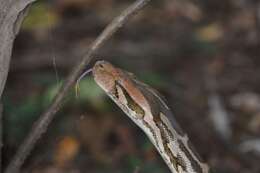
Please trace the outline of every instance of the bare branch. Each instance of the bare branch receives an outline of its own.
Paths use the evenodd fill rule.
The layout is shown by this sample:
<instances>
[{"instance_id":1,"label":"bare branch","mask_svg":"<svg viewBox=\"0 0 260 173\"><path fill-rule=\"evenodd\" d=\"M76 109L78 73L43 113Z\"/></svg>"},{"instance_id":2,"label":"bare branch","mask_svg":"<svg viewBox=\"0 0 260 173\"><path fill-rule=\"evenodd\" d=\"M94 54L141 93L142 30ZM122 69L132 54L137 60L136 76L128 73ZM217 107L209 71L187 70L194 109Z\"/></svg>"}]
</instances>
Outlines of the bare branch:
<instances>
[{"instance_id":1,"label":"bare branch","mask_svg":"<svg viewBox=\"0 0 260 173\"><path fill-rule=\"evenodd\" d=\"M18 1L14 0L1 0L0 3L0 44L0 98L0 102L1 100L2 94L4 89L9 69L9 67L14 40L20 28L22 22L27 13L29 8L28 8L31 3L35 1L36 0L22 0ZM0 172L2 172L2 154L1 150L3 145L2 137L3 125L2 119L3 115L2 114L2 103L0 106Z\"/></svg>"},{"instance_id":2,"label":"bare branch","mask_svg":"<svg viewBox=\"0 0 260 173\"><path fill-rule=\"evenodd\" d=\"M14 173L18 172L21 166L34 147L37 141L41 136L47 130L48 126L54 117L55 113L60 109L64 97L68 92L73 85L77 78L84 68L90 61L93 57L93 54L120 28L135 14L147 4L151 0L137 0L125 10L108 25L105 29L90 46L88 51L79 64L75 67L54 99L54 100L50 106L40 117L35 123L32 128L32 130L21 145L13 159L8 166L5 173Z\"/></svg>"},{"instance_id":3,"label":"bare branch","mask_svg":"<svg viewBox=\"0 0 260 173\"><path fill-rule=\"evenodd\" d=\"M19 30L24 17L26 16L28 10L27 10L30 4L36 0L18 0L20 1L12 0L1 0L0 4L0 58L0 99L6 82L7 76L9 70L9 66L11 57L12 49L14 40Z\"/></svg>"},{"instance_id":4,"label":"bare branch","mask_svg":"<svg viewBox=\"0 0 260 173\"><path fill-rule=\"evenodd\" d=\"M3 140L3 106L1 102L0 103L0 173L2 172L2 154Z\"/></svg>"}]
</instances>

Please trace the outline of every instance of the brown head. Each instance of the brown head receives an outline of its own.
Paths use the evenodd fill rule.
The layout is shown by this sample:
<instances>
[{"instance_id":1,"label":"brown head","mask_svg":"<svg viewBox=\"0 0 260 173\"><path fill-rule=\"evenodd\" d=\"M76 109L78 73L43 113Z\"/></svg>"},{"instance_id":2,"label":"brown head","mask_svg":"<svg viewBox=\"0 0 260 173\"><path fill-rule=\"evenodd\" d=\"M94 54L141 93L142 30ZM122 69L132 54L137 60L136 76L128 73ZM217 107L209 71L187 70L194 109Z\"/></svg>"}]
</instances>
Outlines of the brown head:
<instances>
[{"instance_id":1,"label":"brown head","mask_svg":"<svg viewBox=\"0 0 260 173\"><path fill-rule=\"evenodd\" d=\"M93 67L92 70L93 75L95 80L98 84L104 91L109 92L113 90L115 86L115 83L118 79L118 72L117 68L113 66L113 65L106 61L97 61Z\"/></svg>"},{"instance_id":2,"label":"brown head","mask_svg":"<svg viewBox=\"0 0 260 173\"><path fill-rule=\"evenodd\" d=\"M122 102L127 103L125 102L130 103L130 99L132 99L134 103L135 103L141 107L145 110L149 110L150 109L149 104L142 93L136 86L129 75L126 74L126 72L118 68L117 68L108 62L104 61L97 61L94 66L92 70L94 78L97 84L106 92L111 94L112 93L117 93L119 101ZM125 98L126 95L129 95L129 98ZM128 93L123 93L123 92L127 92Z\"/></svg>"}]
</instances>

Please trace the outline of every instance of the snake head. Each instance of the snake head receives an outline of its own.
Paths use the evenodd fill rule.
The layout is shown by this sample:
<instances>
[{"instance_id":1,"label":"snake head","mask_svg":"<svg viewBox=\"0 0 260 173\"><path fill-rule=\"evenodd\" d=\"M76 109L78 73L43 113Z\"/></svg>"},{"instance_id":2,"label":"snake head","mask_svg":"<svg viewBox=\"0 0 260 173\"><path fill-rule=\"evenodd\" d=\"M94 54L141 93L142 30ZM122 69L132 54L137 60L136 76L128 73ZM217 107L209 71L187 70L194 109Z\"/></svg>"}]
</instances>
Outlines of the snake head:
<instances>
[{"instance_id":1,"label":"snake head","mask_svg":"<svg viewBox=\"0 0 260 173\"><path fill-rule=\"evenodd\" d=\"M149 111L150 110L150 106L148 102L143 94L138 88L133 80L132 75L127 74L129 73L121 69L114 66L108 62L104 61L99 61L95 63L95 64L92 71L94 78L96 82L109 96L113 98L116 103L123 106L128 109L128 112L133 112L133 113L129 115L135 118L143 118L145 114L145 111Z\"/></svg>"},{"instance_id":2,"label":"snake head","mask_svg":"<svg viewBox=\"0 0 260 173\"><path fill-rule=\"evenodd\" d=\"M97 61L94 66L92 70L92 71L94 78L94 79L97 83L105 92L110 93L114 90L118 76L118 72L116 67L113 66L113 65L106 61Z\"/></svg>"}]
</instances>

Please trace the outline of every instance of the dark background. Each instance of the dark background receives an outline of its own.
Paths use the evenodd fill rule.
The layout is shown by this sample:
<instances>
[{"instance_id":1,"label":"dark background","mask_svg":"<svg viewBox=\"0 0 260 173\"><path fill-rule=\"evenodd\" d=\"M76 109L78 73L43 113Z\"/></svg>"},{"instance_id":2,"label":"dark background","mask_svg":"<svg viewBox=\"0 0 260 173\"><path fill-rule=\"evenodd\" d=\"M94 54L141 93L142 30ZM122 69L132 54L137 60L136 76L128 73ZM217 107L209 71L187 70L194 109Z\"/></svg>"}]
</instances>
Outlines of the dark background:
<instances>
[{"instance_id":1,"label":"dark background","mask_svg":"<svg viewBox=\"0 0 260 173\"><path fill-rule=\"evenodd\" d=\"M260 173L260 167L260 67L260 5L259 1L241 0L199 0L191 1L164 0L153 1L114 36L95 56L96 57L86 69L90 68L96 60L106 60L122 68L132 72L141 79L158 90L165 96L179 123L189 136L201 157L211 166L212 172L221 173ZM10 71L4 95L4 166L6 166L25 136L30 131L32 124L48 106L63 80L87 50L90 44L104 28L107 24L133 1L125 0L57 0L53 1L39 1L32 6L29 14L23 24L22 29L15 42ZM136 167L140 167L140 173L162 173L170 172L145 135L136 126L99 88L90 76L83 79L80 86L80 97L76 98L73 89L64 100L64 105L52 123L47 133L42 138L23 167L23 172L44 173L58 173L62 172L75 173L81 172L106 173L112 172L133 173Z\"/></svg>"}]
</instances>

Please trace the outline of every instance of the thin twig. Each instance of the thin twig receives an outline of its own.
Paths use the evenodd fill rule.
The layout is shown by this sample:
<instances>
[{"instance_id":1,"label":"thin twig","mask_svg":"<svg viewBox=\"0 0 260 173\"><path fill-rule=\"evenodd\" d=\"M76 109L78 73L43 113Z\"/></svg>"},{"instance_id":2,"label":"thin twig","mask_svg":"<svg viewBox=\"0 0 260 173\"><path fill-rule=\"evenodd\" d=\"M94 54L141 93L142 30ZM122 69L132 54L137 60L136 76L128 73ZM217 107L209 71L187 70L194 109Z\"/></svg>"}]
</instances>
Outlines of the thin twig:
<instances>
[{"instance_id":1,"label":"thin twig","mask_svg":"<svg viewBox=\"0 0 260 173\"><path fill-rule=\"evenodd\" d=\"M17 35L21 25L24 18L26 16L29 9L30 4L37 0L21 0L17 1L11 0L2 0L0 3L1 3L0 8L0 57L0 98L2 98L2 94L6 83L8 73L10 64L11 56L13 45L14 40L16 36Z\"/></svg>"},{"instance_id":2,"label":"thin twig","mask_svg":"<svg viewBox=\"0 0 260 173\"><path fill-rule=\"evenodd\" d=\"M82 59L80 63L75 67L54 99L54 100L50 106L40 117L33 126L31 131L19 148L16 154L13 159L8 166L5 173L14 173L18 172L21 166L34 147L37 141L41 136L47 130L48 126L54 117L56 113L61 107L62 102L64 97L68 92L73 85L77 78L83 70L84 68L90 61L93 57L93 54L120 28L128 21L130 17L131 17L143 8L150 0L137 0L125 10L108 25L104 30L90 46L89 50Z\"/></svg>"},{"instance_id":3,"label":"thin twig","mask_svg":"<svg viewBox=\"0 0 260 173\"><path fill-rule=\"evenodd\" d=\"M3 140L3 106L1 102L0 103L0 173L2 173L2 154Z\"/></svg>"}]
</instances>

